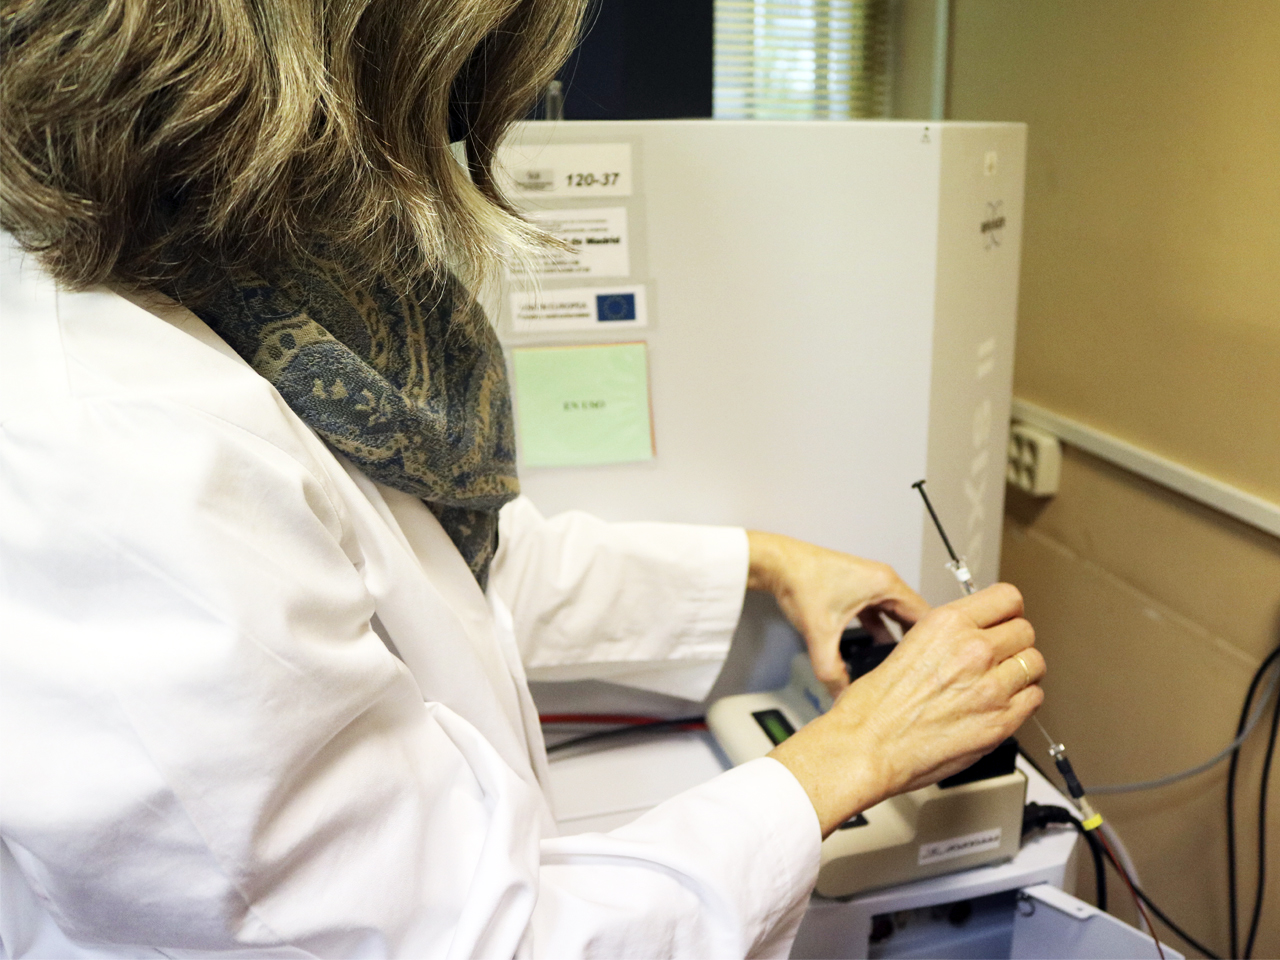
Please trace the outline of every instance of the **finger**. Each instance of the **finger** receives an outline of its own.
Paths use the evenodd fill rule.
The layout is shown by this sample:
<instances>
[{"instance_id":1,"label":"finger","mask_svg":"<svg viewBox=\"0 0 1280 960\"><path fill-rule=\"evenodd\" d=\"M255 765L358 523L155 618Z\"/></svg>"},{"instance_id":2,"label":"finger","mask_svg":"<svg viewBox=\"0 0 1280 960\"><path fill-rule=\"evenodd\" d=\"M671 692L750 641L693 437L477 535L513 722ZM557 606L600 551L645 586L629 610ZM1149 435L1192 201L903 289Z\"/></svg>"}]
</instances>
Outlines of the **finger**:
<instances>
[{"instance_id":1,"label":"finger","mask_svg":"<svg viewBox=\"0 0 1280 960\"><path fill-rule=\"evenodd\" d=\"M1012 719L1012 729L1019 727L1037 711L1043 702L1044 698L1044 689L1037 684L1026 687L1012 697L1010 703L1010 715Z\"/></svg>"},{"instance_id":2,"label":"finger","mask_svg":"<svg viewBox=\"0 0 1280 960\"><path fill-rule=\"evenodd\" d=\"M983 632L983 636L991 646L994 658L998 663L1016 654L1034 646L1035 634L1032 625L1024 618L1016 617L987 628Z\"/></svg>"},{"instance_id":3,"label":"finger","mask_svg":"<svg viewBox=\"0 0 1280 960\"><path fill-rule=\"evenodd\" d=\"M980 627L988 627L1012 618L1021 616L1023 612L1023 599L1021 593L1012 584L998 583L949 604L967 615Z\"/></svg>"},{"instance_id":4,"label":"finger","mask_svg":"<svg viewBox=\"0 0 1280 960\"><path fill-rule=\"evenodd\" d=\"M896 639L885 623L879 611L871 607L860 612L858 619L862 625L872 636L875 644L888 644L895 643Z\"/></svg>"},{"instance_id":5,"label":"finger","mask_svg":"<svg viewBox=\"0 0 1280 960\"><path fill-rule=\"evenodd\" d=\"M876 606L899 623L908 627L919 621L932 608L922 597L903 582L899 580L894 591L877 601Z\"/></svg>"},{"instance_id":6,"label":"finger","mask_svg":"<svg viewBox=\"0 0 1280 960\"><path fill-rule=\"evenodd\" d=\"M849 685L849 679L842 659L839 654L839 635L810 643L809 648L810 661L816 677L835 698Z\"/></svg>"},{"instance_id":7,"label":"finger","mask_svg":"<svg viewBox=\"0 0 1280 960\"><path fill-rule=\"evenodd\" d=\"M1045 674L1045 664L1042 656L1031 647L1006 659L997 666L996 671L999 684L1011 700L1025 689L1038 684Z\"/></svg>"}]
</instances>

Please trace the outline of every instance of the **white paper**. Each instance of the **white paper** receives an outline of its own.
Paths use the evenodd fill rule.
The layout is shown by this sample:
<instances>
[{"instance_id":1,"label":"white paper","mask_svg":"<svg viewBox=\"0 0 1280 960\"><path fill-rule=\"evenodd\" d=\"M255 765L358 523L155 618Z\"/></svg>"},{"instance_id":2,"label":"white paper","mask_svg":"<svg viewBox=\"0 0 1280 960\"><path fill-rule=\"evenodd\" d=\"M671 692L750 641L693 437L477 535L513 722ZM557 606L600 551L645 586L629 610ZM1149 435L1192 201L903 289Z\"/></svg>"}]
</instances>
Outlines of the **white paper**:
<instances>
[{"instance_id":1,"label":"white paper","mask_svg":"<svg viewBox=\"0 0 1280 960\"><path fill-rule=\"evenodd\" d=\"M621 207L582 209L559 209L534 212L530 216L548 231L571 246L572 252L549 252L539 256L535 269L537 276L562 278L627 277L630 273L629 243L626 207Z\"/></svg>"},{"instance_id":2,"label":"white paper","mask_svg":"<svg viewBox=\"0 0 1280 960\"><path fill-rule=\"evenodd\" d=\"M534 200L543 197L562 199L591 199L597 197L629 197L633 190L630 143L591 143L593 144L504 145L497 150L497 178L502 189L515 199Z\"/></svg>"},{"instance_id":3,"label":"white paper","mask_svg":"<svg viewBox=\"0 0 1280 960\"><path fill-rule=\"evenodd\" d=\"M517 292L510 295L512 331L520 333L531 333L594 329L610 329L647 326L647 310L644 285L619 285L580 288Z\"/></svg>"}]
</instances>

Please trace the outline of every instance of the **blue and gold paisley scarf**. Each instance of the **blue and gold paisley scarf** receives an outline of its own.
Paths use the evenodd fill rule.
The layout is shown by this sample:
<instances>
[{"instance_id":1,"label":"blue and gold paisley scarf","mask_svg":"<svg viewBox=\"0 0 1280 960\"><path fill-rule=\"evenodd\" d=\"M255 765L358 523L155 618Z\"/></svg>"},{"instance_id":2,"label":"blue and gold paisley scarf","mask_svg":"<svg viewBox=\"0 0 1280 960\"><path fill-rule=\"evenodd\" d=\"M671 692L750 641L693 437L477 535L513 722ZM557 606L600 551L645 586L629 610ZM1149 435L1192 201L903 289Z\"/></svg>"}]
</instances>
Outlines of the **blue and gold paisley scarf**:
<instances>
[{"instance_id":1,"label":"blue and gold paisley scarf","mask_svg":"<svg viewBox=\"0 0 1280 960\"><path fill-rule=\"evenodd\" d=\"M518 495L512 410L505 365L496 335L472 296L453 277L424 281L404 290L385 281L361 279L332 260L318 259L299 269L258 271L225 279L192 309L279 391L292 410L372 479L421 498L434 513L484 589L497 544L498 508Z\"/></svg>"}]
</instances>

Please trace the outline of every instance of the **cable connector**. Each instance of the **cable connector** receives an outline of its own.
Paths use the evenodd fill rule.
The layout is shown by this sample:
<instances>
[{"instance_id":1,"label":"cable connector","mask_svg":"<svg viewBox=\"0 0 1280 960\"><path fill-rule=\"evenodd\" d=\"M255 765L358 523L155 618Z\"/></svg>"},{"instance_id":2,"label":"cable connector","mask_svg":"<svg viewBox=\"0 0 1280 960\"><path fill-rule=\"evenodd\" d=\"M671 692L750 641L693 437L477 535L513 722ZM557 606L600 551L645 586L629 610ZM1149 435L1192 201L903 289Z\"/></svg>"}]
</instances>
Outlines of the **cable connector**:
<instances>
[{"instance_id":1,"label":"cable connector","mask_svg":"<svg viewBox=\"0 0 1280 960\"><path fill-rule=\"evenodd\" d=\"M1044 805L1030 800L1024 806L1022 832L1024 837L1029 833L1044 829L1051 825L1061 825L1075 827L1079 826L1079 821L1074 812L1065 807L1050 805Z\"/></svg>"},{"instance_id":2,"label":"cable connector","mask_svg":"<svg viewBox=\"0 0 1280 960\"><path fill-rule=\"evenodd\" d=\"M1092 808L1087 799L1080 797L1077 802L1083 818L1081 822L1081 826L1086 832L1090 832L1100 827L1104 822L1102 815Z\"/></svg>"},{"instance_id":3,"label":"cable connector","mask_svg":"<svg viewBox=\"0 0 1280 960\"><path fill-rule=\"evenodd\" d=\"M965 594L969 595L976 592L976 587L966 561L963 557L958 557L955 561L946 563L946 567L953 575L960 584Z\"/></svg>"},{"instance_id":4,"label":"cable connector","mask_svg":"<svg viewBox=\"0 0 1280 960\"><path fill-rule=\"evenodd\" d=\"M1102 816L1094 810L1086 798L1084 789L1078 778L1066 753L1066 747L1061 743L1055 743L1050 747L1049 752L1067 787L1068 793L1080 809L1082 816L1081 824L1085 831L1092 831L1101 826L1104 821Z\"/></svg>"}]
</instances>

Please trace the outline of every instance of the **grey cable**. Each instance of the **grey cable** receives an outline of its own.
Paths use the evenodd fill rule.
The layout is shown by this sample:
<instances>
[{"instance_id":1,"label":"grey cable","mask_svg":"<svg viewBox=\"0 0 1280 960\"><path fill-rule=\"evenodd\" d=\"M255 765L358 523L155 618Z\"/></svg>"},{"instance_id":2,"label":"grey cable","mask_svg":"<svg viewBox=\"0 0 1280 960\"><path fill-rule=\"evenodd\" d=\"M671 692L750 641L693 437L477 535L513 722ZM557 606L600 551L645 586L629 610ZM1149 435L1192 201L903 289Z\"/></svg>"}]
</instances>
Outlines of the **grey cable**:
<instances>
[{"instance_id":1,"label":"grey cable","mask_svg":"<svg viewBox=\"0 0 1280 960\"><path fill-rule=\"evenodd\" d=\"M1261 718L1266 707L1280 682L1280 661L1278 661L1272 677L1263 692L1245 727L1237 737L1220 752L1204 762L1186 770L1151 780L1133 783L1098 786L1086 787L1087 794L1115 794L1140 791L1158 788L1192 777L1209 769L1226 759L1246 741Z\"/></svg>"}]
</instances>

